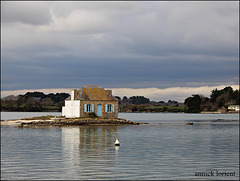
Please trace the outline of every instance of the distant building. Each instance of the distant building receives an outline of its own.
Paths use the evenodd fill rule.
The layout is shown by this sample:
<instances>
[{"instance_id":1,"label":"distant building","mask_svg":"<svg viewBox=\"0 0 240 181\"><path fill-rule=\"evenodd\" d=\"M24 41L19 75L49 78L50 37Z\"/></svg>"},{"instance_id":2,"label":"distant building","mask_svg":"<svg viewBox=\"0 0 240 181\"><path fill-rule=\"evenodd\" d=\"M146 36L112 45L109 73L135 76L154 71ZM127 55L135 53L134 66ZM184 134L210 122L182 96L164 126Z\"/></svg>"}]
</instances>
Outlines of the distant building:
<instances>
[{"instance_id":1,"label":"distant building","mask_svg":"<svg viewBox=\"0 0 240 181\"><path fill-rule=\"evenodd\" d=\"M229 110L238 111L240 110L239 107L239 105L232 105L228 106L228 108Z\"/></svg>"},{"instance_id":2,"label":"distant building","mask_svg":"<svg viewBox=\"0 0 240 181\"><path fill-rule=\"evenodd\" d=\"M41 97L34 97L32 98L38 102L42 101L41 100Z\"/></svg>"},{"instance_id":3,"label":"distant building","mask_svg":"<svg viewBox=\"0 0 240 181\"><path fill-rule=\"evenodd\" d=\"M82 89L76 90L78 89L73 89L71 90L71 94L65 101L65 105L62 109L62 116L64 116L68 118L81 117L88 117L89 113L90 113L94 112L97 116L105 118L118 118L118 100L113 96L112 95L112 90L106 90L101 87L102 86L96 85L86 85L81 88Z\"/></svg>"}]
</instances>

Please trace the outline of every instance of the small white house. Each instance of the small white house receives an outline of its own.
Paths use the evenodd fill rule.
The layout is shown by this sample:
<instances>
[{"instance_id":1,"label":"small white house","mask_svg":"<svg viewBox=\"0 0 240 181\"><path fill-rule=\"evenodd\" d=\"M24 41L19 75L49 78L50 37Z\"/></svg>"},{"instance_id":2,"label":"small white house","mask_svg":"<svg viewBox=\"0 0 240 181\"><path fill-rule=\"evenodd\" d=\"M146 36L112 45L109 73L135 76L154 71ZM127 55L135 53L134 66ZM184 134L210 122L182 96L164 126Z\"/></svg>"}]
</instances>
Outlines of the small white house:
<instances>
[{"instance_id":1,"label":"small white house","mask_svg":"<svg viewBox=\"0 0 240 181\"><path fill-rule=\"evenodd\" d=\"M80 100L75 100L75 91L76 93L75 89L72 89L71 91L70 100L68 97L65 101L65 106L62 107L62 116L69 117L67 118L74 117L80 117Z\"/></svg>"},{"instance_id":2,"label":"small white house","mask_svg":"<svg viewBox=\"0 0 240 181\"><path fill-rule=\"evenodd\" d=\"M239 105L230 105L228 108L229 110L238 111L240 110Z\"/></svg>"},{"instance_id":3,"label":"small white house","mask_svg":"<svg viewBox=\"0 0 240 181\"><path fill-rule=\"evenodd\" d=\"M98 117L109 118L118 118L118 100L113 96L112 95L112 91L103 89L101 86L97 85L86 85L81 88L82 89L76 90L78 89L72 89L71 92L71 96L66 99L65 101L65 105L62 109L62 116L64 116L68 118L84 117L88 117L90 113L95 113Z\"/></svg>"}]
</instances>

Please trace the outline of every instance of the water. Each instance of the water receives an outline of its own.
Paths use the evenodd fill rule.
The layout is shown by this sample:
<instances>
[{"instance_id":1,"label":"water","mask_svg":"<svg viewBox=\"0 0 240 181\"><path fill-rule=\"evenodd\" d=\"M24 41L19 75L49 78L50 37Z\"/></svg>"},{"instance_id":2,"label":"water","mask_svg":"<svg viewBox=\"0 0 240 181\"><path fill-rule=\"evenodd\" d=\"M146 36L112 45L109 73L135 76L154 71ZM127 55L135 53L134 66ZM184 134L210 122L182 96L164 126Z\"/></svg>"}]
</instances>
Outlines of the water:
<instances>
[{"instance_id":1,"label":"water","mask_svg":"<svg viewBox=\"0 0 240 181\"><path fill-rule=\"evenodd\" d=\"M82 126L48 127L19 128L12 126L1 126L1 179L6 180L34 180L38 179L71 180L103 179L110 180L155 180L168 179L173 180L180 179L195 180L205 179L239 180L239 114L178 114L144 113L120 113L119 117L135 121L151 123L147 125L107 126ZM60 115L60 113L12 113L2 112L1 119L23 118L44 115ZM194 176L199 172L207 172L212 171L214 176ZM230 176L216 176L217 172L233 173ZM120 147L115 147L114 144L116 136L121 143ZM188 121L193 121L194 125L185 125Z\"/></svg>"}]
</instances>

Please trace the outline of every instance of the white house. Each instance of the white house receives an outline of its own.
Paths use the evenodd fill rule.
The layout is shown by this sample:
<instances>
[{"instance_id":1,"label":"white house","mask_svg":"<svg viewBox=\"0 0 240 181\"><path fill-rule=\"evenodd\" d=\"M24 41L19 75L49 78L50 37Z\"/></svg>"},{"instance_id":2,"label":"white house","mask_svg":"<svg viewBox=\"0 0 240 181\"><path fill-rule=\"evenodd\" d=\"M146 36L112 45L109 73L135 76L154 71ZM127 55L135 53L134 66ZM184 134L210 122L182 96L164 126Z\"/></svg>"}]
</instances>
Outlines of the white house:
<instances>
[{"instance_id":1,"label":"white house","mask_svg":"<svg viewBox=\"0 0 240 181\"><path fill-rule=\"evenodd\" d=\"M228 108L229 110L238 111L240 110L239 105L232 105L228 106Z\"/></svg>"}]
</instances>

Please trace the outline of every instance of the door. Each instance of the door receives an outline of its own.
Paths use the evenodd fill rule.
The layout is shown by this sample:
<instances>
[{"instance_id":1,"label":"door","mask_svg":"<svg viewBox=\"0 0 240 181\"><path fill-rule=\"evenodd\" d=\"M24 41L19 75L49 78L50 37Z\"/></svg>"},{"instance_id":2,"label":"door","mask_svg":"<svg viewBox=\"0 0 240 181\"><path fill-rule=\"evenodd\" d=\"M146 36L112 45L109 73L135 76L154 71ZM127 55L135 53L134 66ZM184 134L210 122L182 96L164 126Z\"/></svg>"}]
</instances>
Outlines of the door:
<instances>
[{"instance_id":1,"label":"door","mask_svg":"<svg viewBox=\"0 0 240 181\"><path fill-rule=\"evenodd\" d=\"M103 105L99 104L97 106L97 116L102 116L102 106Z\"/></svg>"}]
</instances>

